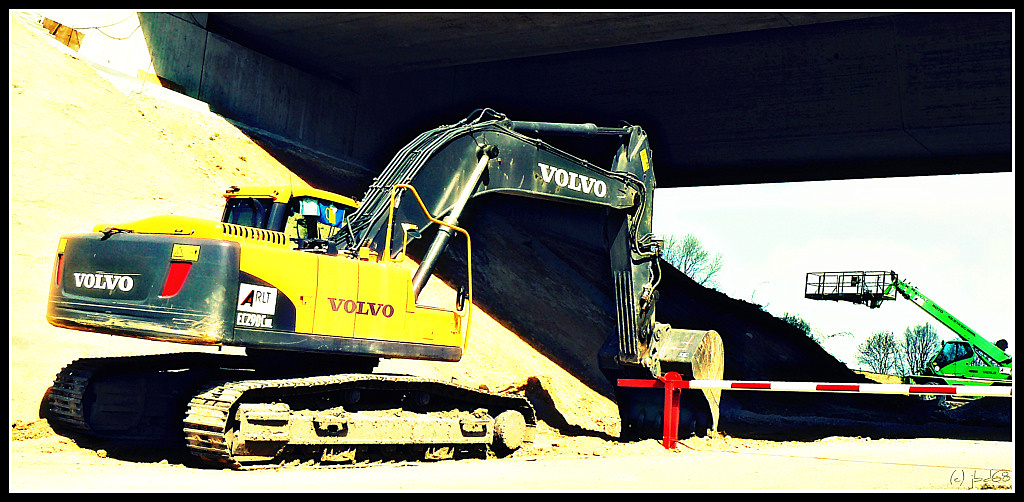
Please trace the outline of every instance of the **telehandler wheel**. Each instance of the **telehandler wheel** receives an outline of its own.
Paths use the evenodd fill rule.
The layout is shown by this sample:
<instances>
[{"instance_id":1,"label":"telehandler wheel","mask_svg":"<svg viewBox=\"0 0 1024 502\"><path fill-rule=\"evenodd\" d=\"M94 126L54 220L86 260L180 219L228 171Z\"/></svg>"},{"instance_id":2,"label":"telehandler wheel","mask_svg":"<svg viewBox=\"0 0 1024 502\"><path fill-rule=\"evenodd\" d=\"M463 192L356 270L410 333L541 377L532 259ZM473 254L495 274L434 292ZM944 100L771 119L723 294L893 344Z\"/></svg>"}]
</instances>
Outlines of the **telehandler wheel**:
<instances>
[{"instance_id":1,"label":"telehandler wheel","mask_svg":"<svg viewBox=\"0 0 1024 502\"><path fill-rule=\"evenodd\" d=\"M513 410L508 410L499 414L494 421L494 432L493 449L498 456L505 456L512 453L522 445L526 434L526 424L524 416L520 412Z\"/></svg>"}]
</instances>

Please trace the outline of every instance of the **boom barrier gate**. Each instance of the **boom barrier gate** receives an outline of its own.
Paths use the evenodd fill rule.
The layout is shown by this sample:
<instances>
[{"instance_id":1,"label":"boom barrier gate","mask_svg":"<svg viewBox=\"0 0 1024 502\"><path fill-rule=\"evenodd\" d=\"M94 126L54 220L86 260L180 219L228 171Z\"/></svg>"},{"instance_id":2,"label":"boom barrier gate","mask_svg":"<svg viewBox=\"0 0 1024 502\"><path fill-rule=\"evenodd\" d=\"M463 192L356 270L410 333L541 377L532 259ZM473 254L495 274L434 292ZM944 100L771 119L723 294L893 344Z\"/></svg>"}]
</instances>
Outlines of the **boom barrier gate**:
<instances>
[{"instance_id":1,"label":"boom barrier gate","mask_svg":"<svg viewBox=\"0 0 1024 502\"><path fill-rule=\"evenodd\" d=\"M974 386L968 385L958 386L936 385L835 383L750 381L722 380L683 380L678 373L670 372L657 379L619 379L617 383L621 387L648 388L664 388L665 394L662 446L667 449L674 449L678 441L678 424L680 397L680 391L690 389L752 390L758 391L851 393L874 394L985 396L998 397L1012 397L1012 387L1008 385Z\"/></svg>"}]
</instances>

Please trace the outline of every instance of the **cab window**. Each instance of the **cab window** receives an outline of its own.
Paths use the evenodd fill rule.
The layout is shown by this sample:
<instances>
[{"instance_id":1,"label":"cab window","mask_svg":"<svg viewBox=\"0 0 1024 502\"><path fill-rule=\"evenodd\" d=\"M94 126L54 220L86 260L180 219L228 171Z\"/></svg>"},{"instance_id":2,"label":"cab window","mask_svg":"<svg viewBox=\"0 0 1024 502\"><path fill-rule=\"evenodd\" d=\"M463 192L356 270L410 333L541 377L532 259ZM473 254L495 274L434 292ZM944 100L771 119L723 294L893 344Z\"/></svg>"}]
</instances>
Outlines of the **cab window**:
<instances>
[{"instance_id":1,"label":"cab window","mask_svg":"<svg viewBox=\"0 0 1024 502\"><path fill-rule=\"evenodd\" d=\"M961 360L973 358L974 354L973 350L967 344L956 342L947 342L942 348L939 355L936 358L936 363L942 366Z\"/></svg>"},{"instance_id":2,"label":"cab window","mask_svg":"<svg viewBox=\"0 0 1024 502\"><path fill-rule=\"evenodd\" d=\"M345 210L329 201L307 197L301 197L293 200L289 203L285 228L285 233L289 238L308 239L328 239L336 234L344 224Z\"/></svg>"},{"instance_id":3,"label":"cab window","mask_svg":"<svg viewBox=\"0 0 1024 502\"><path fill-rule=\"evenodd\" d=\"M228 223L258 228L266 228L267 221L272 203L274 199L268 198L259 198L237 197L228 199L226 204L222 221Z\"/></svg>"}]
</instances>

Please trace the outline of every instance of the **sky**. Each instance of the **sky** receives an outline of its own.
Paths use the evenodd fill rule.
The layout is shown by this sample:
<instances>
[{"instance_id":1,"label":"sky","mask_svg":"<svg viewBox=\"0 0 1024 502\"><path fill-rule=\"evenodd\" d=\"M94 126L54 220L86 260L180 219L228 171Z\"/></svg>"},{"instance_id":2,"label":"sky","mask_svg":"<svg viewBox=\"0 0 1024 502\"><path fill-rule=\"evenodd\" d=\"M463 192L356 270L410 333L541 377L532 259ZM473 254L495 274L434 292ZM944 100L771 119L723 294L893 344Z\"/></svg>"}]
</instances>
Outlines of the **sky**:
<instances>
[{"instance_id":1,"label":"sky","mask_svg":"<svg viewBox=\"0 0 1024 502\"><path fill-rule=\"evenodd\" d=\"M1014 172L991 174L975 174L656 189L653 226L656 236L694 234L711 253L722 253L723 267L717 277L718 290L734 298L758 304L778 318L787 313L799 315L809 324L813 333L824 338L823 347L851 368L867 370L855 361L856 347L876 331L890 331L900 337L906 328L930 322L942 341L958 337L910 301L899 296L875 309L853 303L804 299L804 284L808 272L869 271L892 271L991 342L1006 338L1011 355L1014 351L1015 314L1014 207Z\"/></svg>"}]
</instances>

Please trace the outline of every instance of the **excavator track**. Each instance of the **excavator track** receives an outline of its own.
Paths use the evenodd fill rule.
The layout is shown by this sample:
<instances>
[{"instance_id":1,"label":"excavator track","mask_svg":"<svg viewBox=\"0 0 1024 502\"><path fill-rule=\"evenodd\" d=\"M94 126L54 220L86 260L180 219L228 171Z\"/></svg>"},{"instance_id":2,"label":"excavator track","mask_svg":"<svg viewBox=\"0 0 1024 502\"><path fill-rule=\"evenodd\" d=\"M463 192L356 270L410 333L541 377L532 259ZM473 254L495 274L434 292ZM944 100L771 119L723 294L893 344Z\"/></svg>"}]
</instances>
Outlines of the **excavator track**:
<instances>
[{"instance_id":1,"label":"excavator track","mask_svg":"<svg viewBox=\"0 0 1024 502\"><path fill-rule=\"evenodd\" d=\"M260 382L252 382L248 386L245 381L215 385L193 398L189 403L184 424L186 443L191 453L209 464L220 465L233 468L240 468L241 464L233 460L229 447L230 442L228 426L232 407L248 388L258 386Z\"/></svg>"},{"instance_id":2,"label":"excavator track","mask_svg":"<svg viewBox=\"0 0 1024 502\"><path fill-rule=\"evenodd\" d=\"M45 407L46 417L54 426L97 438L135 442L173 444L180 441L180 428L175 426L176 413L200 385L214 377L226 378L225 368L237 364L241 356L201 353L175 353L167 354L77 359L63 368L56 376Z\"/></svg>"},{"instance_id":3,"label":"excavator track","mask_svg":"<svg viewBox=\"0 0 1024 502\"><path fill-rule=\"evenodd\" d=\"M357 449L371 447L416 447L429 458L436 451L466 447L485 452L492 442L489 434L484 442L484 432L502 435L502 417L517 413L523 418L522 443L531 442L536 421L533 409L525 397L493 393L449 383L402 375L362 374L335 375L277 379L261 379L213 383L200 391L189 402L184 423L186 443L191 453L209 465L225 468L244 469L287 458L307 461L354 460ZM452 408L463 408L461 421L463 433L479 438L468 440L439 433L409 434L406 424L426 420L428 410L446 410L449 414ZM416 416L403 418L401 429L389 432L379 419L368 418L365 410L401 408L408 415L410 409L420 409ZM303 422L316 424L316 434L301 434ZM302 405L315 403L323 410L297 411ZM355 431L370 429L380 432L367 436ZM326 424L342 424L332 433ZM368 405L358 404L354 401L373 403Z\"/></svg>"},{"instance_id":4,"label":"excavator track","mask_svg":"<svg viewBox=\"0 0 1024 502\"><path fill-rule=\"evenodd\" d=\"M254 370L247 356L200 353L179 353L154 355L77 359L57 374L47 400L47 418L56 428L98 439L138 444L185 447L206 465L238 469L264 465L282 458L321 461L352 461L369 450L380 450L383 459L404 449L424 459L446 458L460 452L504 454L532 441L537 415L525 397L491 392L450 383L404 375L361 373L307 376L270 375Z\"/></svg>"},{"instance_id":5,"label":"excavator track","mask_svg":"<svg viewBox=\"0 0 1024 502\"><path fill-rule=\"evenodd\" d=\"M83 403L85 391L91 378L99 368L100 364L95 361L79 359L64 367L56 377L48 395L48 418L68 428L88 433L92 430L86 421Z\"/></svg>"}]
</instances>

